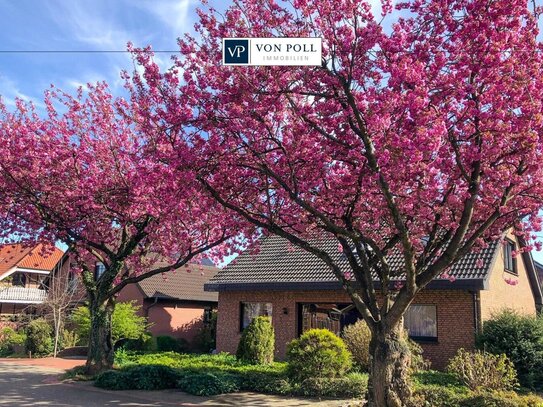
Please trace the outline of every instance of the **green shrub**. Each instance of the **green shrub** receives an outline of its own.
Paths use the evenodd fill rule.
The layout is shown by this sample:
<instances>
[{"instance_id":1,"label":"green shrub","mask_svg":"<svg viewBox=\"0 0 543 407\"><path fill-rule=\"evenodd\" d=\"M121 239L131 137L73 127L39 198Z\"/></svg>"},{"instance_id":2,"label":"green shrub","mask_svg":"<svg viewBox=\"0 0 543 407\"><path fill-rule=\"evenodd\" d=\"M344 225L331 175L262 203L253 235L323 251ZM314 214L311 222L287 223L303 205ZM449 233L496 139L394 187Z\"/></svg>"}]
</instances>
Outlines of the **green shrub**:
<instances>
[{"instance_id":1,"label":"green shrub","mask_svg":"<svg viewBox=\"0 0 543 407\"><path fill-rule=\"evenodd\" d=\"M488 393L478 393L471 396L465 398L458 403L459 407L526 407L522 404L519 404L520 400L516 400L512 398L514 394L516 399L516 394L512 393L506 396L498 394L492 393L486 392Z\"/></svg>"},{"instance_id":2,"label":"green shrub","mask_svg":"<svg viewBox=\"0 0 543 407\"><path fill-rule=\"evenodd\" d=\"M16 349L16 347L21 347L25 345L26 339L26 335L22 332L16 332L13 328L9 327L5 327L0 330L0 356L6 356L12 354Z\"/></svg>"},{"instance_id":3,"label":"green shrub","mask_svg":"<svg viewBox=\"0 0 543 407\"><path fill-rule=\"evenodd\" d=\"M125 371L120 371L110 370L99 374L95 379L94 384L96 387L113 390L128 390L132 388Z\"/></svg>"},{"instance_id":4,"label":"green shrub","mask_svg":"<svg viewBox=\"0 0 543 407\"><path fill-rule=\"evenodd\" d=\"M292 393L292 387L286 377L282 372L268 371L256 371L251 370L240 372L241 384L241 390L269 394L287 395Z\"/></svg>"},{"instance_id":5,"label":"green shrub","mask_svg":"<svg viewBox=\"0 0 543 407\"><path fill-rule=\"evenodd\" d=\"M410 369L414 373L430 369L431 364L429 360L424 359L423 354L423 350L421 346L417 343L408 337L406 332L406 338L407 345L409 349L411 357L411 362Z\"/></svg>"},{"instance_id":6,"label":"green shrub","mask_svg":"<svg viewBox=\"0 0 543 407\"><path fill-rule=\"evenodd\" d=\"M217 312L213 311L211 314L210 320L203 325L198 331L194 338L193 342L193 346L195 350L199 352L208 353L216 348L216 338L217 316Z\"/></svg>"},{"instance_id":7,"label":"green shrub","mask_svg":"<svg viewBox=\"0 0 543 407\"><path fill-rule=\"evenodd\" d=\"M240 378L236 375L223 372L205 372L203 373L196 373L180 378L177 383L177 387L183 391L194 395L203 396L208 396L220 394L232 393L240 390Z\"/></svg>"},{"instance_id":8,"label":"green shrub","mask_svg":"<svg viewBox=\"0 0 543 407\"><path fill-rule=\"evenodd\" d=\"M513 365L509 360L506 355L495 355L478 351L474 352L468 352L461 348L453 359L449 361L448 371L456 376L460 381L473 390L483 389L490 390L509 390L517 386L516 372Z\"/></svg>"},{"instance_id":9,"label":"green shrub","mask_svg":"<svg viewBox=\"0 0 543 407\"><path fill-rule=\"evenodd\" d=\"M356 398L364 396L367 391L367 387L368 379L367 375L356 373L352 373L344 377L336 377L332 378L328 377L318 377L306 379L297 386L295 388L295 394L308 397L320 397L343 398Z\"/></svg>"},{"instance_id":10,"label":"green shrub","mask_svg":"<svg viewBox=\"0 0 543 407\"><path fill-rule=\"evenodd\" d=\"M156 350L156 341L150 332L146 332L136 339L127 339L123 341L119 346L118 342L118 349L123 349L129 351L138 351L142 352Z\"/></svg>"},{"instance_id":11,"label":"green shrub","mask_svg":"<svg viewBox=\"0 0 543 407\"><path fill-rule=\"evenodd\" d=\"M287 347L288 373L291 378L300 381L313 378L332 378L338 376L342 376L351 366L351 356L342 340L330 331L325 329L311 329L302 334L299 338L290 342Z\"/></svg>"},{"instance_id":12,"label":"green shrub","mask_svg":"<svg viewBox=\"0 0 543 407\"><path fill-rule=\"evenodd\" d=\"M414 405L422 407L458 407L460 402L465 396L457 392L453 389L436 385L423 385L425 386L416 387L413 394L413 399Z\"/></svg>"},{"instance_id":13,"label":"green shrub","mask_svg":"<svg viewBox=\"0 0 543 407\"><path fill-rule=\"evenodd\" d=\"M354 366L362 371L367 372L370 370L370 354L369 349L371 338L371 333L365 321L361 319L355 323L345 327L342 334L342 338L344 341L347 348L351 353Z\"/></svg>"},{"instance_id":14,"label":"green shrub","mask_svg":"<svg viewBox=\"0 0 543 407\"><path fill-rule=\"evenodd\" d=\"M175 388L176 384L180 377L180 374L174 369L167 366L157 365L146 365L142 366L136 366L125 371L128 379L132 385L131 388L141 390L158 390L162 389Z\"/></svg>"},{"instance_id":15,"label":"green shrub","mask_svg":"<svg viewBox=\"0 0 543 407\"><path fill-rule=\"evenodd\" d=\"M62 329L61 334L60 342L63 349L77 346L78 343L80 339L78 334L74 331L70 331L66 329Z\"/></svg>"},{"instance_id":16,"label":"green shrub","mask_svg":"<svg viewBox=\"0 0 543 407\"><path fill-rule=\"evenodd\" d=\"M143 335L148 327L146 318L139 315L140 306L136 305L134 301L122 302L116 304L112 316L112 339L114 343L122 339L137 339ZM75 324L77 333L84 342L88 342L91 324L90 313L88 307L84 306L80 306L74 310L69 319Z\"/></svg>"},{"instance_id":17,"label":"green shrub","mask_svg":"<svg viewBox=\"0 0 543 407\"><path fill-rule=\"evenodd\" d=\"M504 310L484 323L482 332L477 339L477 347L493 354L505 354L513 363L517 371L519 381L522 386L530 388L543 388L543 317L522 316L511 310Z\"/></svg>"},{"instance_id":18,"label":"green shrub","mask_svg":"<svg viewBox=\"0 0 543 407\"><path fill-rule=\"evenodd\" d=\"M253 319L251 323L244 329L239 342L236 355L239 359L247 363L258 364L268 364L273 363L275 338L273 327L269 317L261 316Z\"/></svg>"},{"instance_id":19,"label":"green shrub","mask_svg":"<svg viewBox=\"0 0 543 407\"><path fill-rule=\"evenodd\" d=\"M52 329L48 322L43 319L35 319L29 323L26 329L26 337L25 347L27 352L31 352L32 354L41 356L50 354L53 350Z\"/></svg>"},{"instance_id":20,"label":"green shrub","mask_svg":"<svg viewBox=\"0 0 543 407\"><path fill-rule=\"evenodd\" d=\"M189 344L185 339L181 338L176 338L166 335L156 336L156 345L157 351L162 352L172 352L183 353L188 352L189 348Z\"/></svg>"},{"instance_id":21,"label":"green shrub","mask_svg":"<svg viewBox=\"0 0 543 407\"><path fill-rule=\"evenodd\" d=\"M156 365L146 365L142 366L138 366L119 371L106 371L97 376L94 384L98 387L114 390L127 390L131 389L144 390L158 390L171 388L175 388L177 382L180 378L180 374L176 370L166 366Z\"/></svg>"}]
</instances>

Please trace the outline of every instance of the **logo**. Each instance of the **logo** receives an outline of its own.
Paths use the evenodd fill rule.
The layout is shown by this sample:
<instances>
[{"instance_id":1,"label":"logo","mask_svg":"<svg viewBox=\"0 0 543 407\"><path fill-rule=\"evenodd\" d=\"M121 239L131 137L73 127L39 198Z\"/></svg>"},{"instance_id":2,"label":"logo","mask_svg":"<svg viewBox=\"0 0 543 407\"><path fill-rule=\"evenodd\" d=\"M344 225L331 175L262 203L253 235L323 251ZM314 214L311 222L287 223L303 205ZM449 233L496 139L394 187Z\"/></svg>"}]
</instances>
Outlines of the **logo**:
<instances>
[{"instance_id":1,"label":"logo","mask_svg":"<svg viewBox=\"0 0 543 407\"><path fill-rule=\"evenodd\" d=\"M223 65L272 66L320 66L322 63L322 39L305 37L303 38L276 37L274 38L223 38Z\"/></svg>"},{"instance_id":2,"label":"logo","mask_svg":"<svg viewBox=\"0 0 543 407\"><path fill-rule=\"evenodd\" d=\"M249 65L249 39L223 39L223 63L230 65Z\"/></svg>"}]
</instances>

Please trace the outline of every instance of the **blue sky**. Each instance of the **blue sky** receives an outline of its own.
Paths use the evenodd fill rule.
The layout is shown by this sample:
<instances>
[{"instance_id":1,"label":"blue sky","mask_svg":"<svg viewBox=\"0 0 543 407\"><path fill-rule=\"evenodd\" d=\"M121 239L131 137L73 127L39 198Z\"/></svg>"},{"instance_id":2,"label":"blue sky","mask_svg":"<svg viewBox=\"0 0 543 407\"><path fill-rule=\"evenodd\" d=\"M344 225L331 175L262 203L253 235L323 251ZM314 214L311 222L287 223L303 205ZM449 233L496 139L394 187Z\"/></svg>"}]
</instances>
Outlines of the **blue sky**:
<instances>
[{"instance_id":1,"label":"blue sky","mask_svg":"<svg viewBox=\"0 0 543 407\"><path fill-rule=\"evenodd\" d=\"M195 20L196 1L186 0L109 0L0 0L0 25L3 29L0 35L0 50L31 51L39 50L124 51L129 40L137 46L152 45L155 50L177 50L176 38L186 32L192 31ZM131 69L132 65L130 55L126 53L83 53L73 54L51 53L0 53L0 92L8 105L12 104L15 96L39 101L45 89L52 83L68 91L73 90L83 83L107 80L114 90L122 85L119 76L120 69ZM167 63L170 54L161 54L157 57Z\"/></svg>"},{"instance_id":2,"label":"blue sky","mask_svg":"<svg viewBox=\"0 0 543 407\"><path fill-rule=\"evenodd\" d=\"M13 105L15 97L31 100L40 108L44 90L53 84L69 92L86 83L106 80L114 92L121 92L123 87L118 73L123 69L131 70L133 66L130 55L126 52L116 53L102 53L97 51L125 51L128 40L139 46L152 45L154 50L171 51L177 50L176 38L192 31L197 18L195 11L200 3L196 0L0 0L0 51L20 51L16 53L0 52L0 94L9 108ZM92 51L88 53L37 53L31 51L45 51L49 50ZM209 0L210 4L219 9L228 6L229 0ZM170 53L160 53L156 58L159 64L167 66ZM543 262L543 253L533 252L536 259ZM374 10L378 13L379 0L373 0Z\"/></svg>"}]
</instances>

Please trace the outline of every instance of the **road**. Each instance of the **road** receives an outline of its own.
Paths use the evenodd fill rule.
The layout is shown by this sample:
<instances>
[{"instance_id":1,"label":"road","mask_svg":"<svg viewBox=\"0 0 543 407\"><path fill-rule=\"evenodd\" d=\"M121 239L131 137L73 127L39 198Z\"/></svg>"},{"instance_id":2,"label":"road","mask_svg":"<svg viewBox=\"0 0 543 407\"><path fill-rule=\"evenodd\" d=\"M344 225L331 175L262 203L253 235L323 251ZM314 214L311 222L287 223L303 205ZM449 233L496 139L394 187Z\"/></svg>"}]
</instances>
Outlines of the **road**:
<instances>
[{"instance_id":1,"label":"road","mask_svg":"<svg viewBox=\"0 0 543 407\"><path fill-rule=\"evenodd\" d=\"M110 391L96 388L90 383L75 383L59 382L58 377L64 371L47 367L0 361L0 406L18 407L29 406L80 407L104 407L115 406L138 407L171 406L201 406L209 407L214 406L221 407L225 406L286 407L307 407L311 406L324 407L338 407L347 404L339 401L321 401L302 399L293 399L249 393L238 393L206 398L194 396L175 390L157 391Z\"/></svg>"}]
</instances>

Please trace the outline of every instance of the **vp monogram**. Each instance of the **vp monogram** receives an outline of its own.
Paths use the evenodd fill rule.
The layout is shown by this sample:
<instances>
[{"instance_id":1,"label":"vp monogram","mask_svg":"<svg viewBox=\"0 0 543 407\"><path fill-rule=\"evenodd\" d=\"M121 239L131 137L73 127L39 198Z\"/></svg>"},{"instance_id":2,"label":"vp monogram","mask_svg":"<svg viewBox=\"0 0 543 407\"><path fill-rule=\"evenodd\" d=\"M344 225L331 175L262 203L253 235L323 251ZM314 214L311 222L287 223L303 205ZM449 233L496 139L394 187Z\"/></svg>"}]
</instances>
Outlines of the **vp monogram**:
<instances>
[{"instance_id":1,"label":"vp monogram","mask_svg":"<svg viewBox=\"0 0 543 407\"><path fill-rule=\"evenodd\" d=\"M249 64L249 40L245 39L224 39L224 45L223 56L225 64Z\"/></svg>"}]
</instances>

